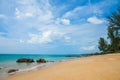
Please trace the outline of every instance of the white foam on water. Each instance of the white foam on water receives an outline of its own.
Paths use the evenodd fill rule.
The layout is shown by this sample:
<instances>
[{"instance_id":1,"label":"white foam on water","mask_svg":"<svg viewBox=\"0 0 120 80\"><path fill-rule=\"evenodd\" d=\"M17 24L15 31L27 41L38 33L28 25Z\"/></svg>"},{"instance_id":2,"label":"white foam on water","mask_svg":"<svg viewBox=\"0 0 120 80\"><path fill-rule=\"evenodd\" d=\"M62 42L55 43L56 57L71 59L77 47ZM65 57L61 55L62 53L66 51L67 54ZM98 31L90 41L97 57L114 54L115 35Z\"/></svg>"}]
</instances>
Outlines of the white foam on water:
<instances>
[{"instance_id":1,"label":"white foam on water","mask_svg":"<svg viewBox=\"0 0 120 80\"><path fill-rule=\"evenodd\" d=\"M11 75L18 74L24 72L35 70L36 70L48 67L51 65L57 63L55 62L49 62L45 63L41 63L34 66L23 69L19 69L19 70L15 72L9 73L5 72L7 73L3 72L5 73L0 73L0 79L5 78Z\"/></svg>"},{"instance_id":2,"label":"white foam on water","mask_svg":"<svg viewBox=\"0 0 120 80\"><path fill-rule=\"evenodd\" d=\"M30 68L25 69L21 69L18 71L16 72L21 72L28 71L35 70L47 67L55 63L51 62L53 63L49 62L47 63L42 63L37 65Z\"/></svg>"}]
</instances>

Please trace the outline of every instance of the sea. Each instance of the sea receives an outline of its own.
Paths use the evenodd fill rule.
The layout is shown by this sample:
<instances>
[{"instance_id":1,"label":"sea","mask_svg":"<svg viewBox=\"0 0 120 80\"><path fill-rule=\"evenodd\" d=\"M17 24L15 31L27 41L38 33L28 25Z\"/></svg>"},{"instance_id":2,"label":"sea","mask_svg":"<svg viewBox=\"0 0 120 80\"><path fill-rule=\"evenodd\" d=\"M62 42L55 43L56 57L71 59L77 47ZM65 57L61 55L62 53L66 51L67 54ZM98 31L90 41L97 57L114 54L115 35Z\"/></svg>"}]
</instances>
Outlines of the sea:
<instances>
[{"instance_id":1,"label":"sea","mask_svg":"<svg viewBox=\"0 0 120 80\"><path fill-rule=\"evenodd\" d=\"M55 55L53 54L49 55L45 54L47 55L37 54L0 54L0 78L5 78L11 75L22 72L26 71L35 70L47 67L58 62L68 60L75 59L79 57L77 56L82 57L84 57L79 54L65 55ZM27 58L34 59L35 62L36 60L41 58L46 60L50 62L44 63L40 63L40 64L36 62L32 63L17 63L16 61L19 59L22 58ZM18 69L18 71L12 73L8 73L8 71L11 69Z\"/></svg>"}]
</instances>

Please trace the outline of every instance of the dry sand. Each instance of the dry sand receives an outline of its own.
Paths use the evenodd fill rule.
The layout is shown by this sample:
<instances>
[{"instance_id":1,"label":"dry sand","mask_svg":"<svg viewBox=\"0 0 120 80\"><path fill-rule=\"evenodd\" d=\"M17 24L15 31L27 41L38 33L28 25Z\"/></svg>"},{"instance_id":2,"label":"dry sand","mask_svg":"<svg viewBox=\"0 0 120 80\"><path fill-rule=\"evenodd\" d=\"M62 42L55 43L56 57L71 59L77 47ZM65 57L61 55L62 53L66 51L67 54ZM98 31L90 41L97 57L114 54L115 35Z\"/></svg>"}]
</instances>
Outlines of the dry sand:
<instances>
[{"instance_id":1,"label":"dry sand","mask_svg":"<svg viewBox=\"0 0 120 80\"><path fill-rule=\"evenodd\" d=\"M26 72L14 75L11 76L5 79L6 80L120 80L120 54L106 54L108 55L104 55L94 56L82 58L75 60L60 62L51 66L47 68L41 69L39 70Z\"/></svg>"}]
</instances>

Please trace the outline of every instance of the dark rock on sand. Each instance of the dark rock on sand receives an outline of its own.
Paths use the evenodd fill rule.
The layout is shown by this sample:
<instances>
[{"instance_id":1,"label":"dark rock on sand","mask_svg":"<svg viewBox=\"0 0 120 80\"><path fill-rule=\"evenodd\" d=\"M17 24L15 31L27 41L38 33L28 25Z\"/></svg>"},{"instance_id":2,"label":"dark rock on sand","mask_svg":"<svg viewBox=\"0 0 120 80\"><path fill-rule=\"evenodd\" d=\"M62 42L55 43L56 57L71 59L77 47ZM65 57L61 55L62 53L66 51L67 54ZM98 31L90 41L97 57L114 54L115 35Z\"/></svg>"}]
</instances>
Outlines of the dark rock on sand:
<instances>
[{"instance_id":1,"label":"dark rock on sand","mask_svg":"<svg viewBox=\"0 0 120 80\"><path fill-rule=\"evenodd\" d=\"M7 72L10 73L18 71L18 69L11 69Z\"/></svg>"},{"instance_id":2,"label":"dark rock on sand","mask_svg":"<svg viewBox=\"0 0 120 80\"><path fill-rule=\"evenodd\" d=\"M19 59L15 62L22 63L31 63L35 61L33 59L25 58L21 58Z\"/></svg>"},{"instance_id":3,"label":"dark rock on sand","mask_svg":"<svg viewBox=\"0 0 120 80\"><path fill-rule=\"evenodd\" d=\"M48 62L44 59L39 59L35 61L38 63L44 63Z\"/></svg>"}]
</instances>

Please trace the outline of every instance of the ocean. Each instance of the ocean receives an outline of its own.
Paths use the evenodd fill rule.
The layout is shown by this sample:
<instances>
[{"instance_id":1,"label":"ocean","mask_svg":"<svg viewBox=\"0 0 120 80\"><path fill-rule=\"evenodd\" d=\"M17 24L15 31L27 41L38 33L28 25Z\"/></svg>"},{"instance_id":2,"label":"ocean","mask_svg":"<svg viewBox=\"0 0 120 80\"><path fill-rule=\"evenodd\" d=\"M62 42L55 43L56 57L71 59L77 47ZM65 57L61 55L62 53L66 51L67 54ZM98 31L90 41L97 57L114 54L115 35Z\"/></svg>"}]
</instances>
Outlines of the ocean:
<instances>
[{"instance_id":1,"label":"ocean","mask_svg":"<svg viewBox=\"0 0 120 80\"><path fill-rule=\"evenodd\" d=\"M71 56L67 55L47 55L33 54L0 54L0 78L4 78L10 75L12 75L7 72L11 69L18 69L18 71L14 73L11 74L14 74L20 72L32 70L38 69L49 66L57 62L61 61L74 59L78 56L82 57L82 56L75 54L77 55L69 55ZM34 61L35 61L40 58L44 59L48 61L50 61L50 62L39 64L35 62L33 63L17 63L16 61L21 58L27 58L34 59Z\"/></svg>"}]
</instances>

